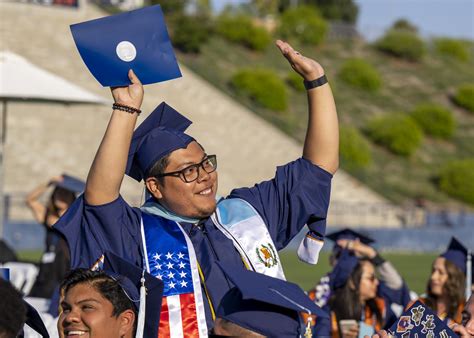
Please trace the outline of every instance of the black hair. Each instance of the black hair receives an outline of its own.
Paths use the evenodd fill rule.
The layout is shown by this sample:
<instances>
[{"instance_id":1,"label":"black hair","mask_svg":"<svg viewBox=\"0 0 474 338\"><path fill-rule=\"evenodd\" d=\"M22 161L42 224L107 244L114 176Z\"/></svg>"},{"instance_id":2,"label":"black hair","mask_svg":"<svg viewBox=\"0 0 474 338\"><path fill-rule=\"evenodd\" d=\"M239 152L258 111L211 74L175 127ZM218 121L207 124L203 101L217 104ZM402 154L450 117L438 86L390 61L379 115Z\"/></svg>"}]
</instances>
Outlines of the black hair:
<instances>
[{"instance_id":1,"label":"black hair","mask_svg":"<svg viewBox=\"0 0 474 338\"><path fill-rule=\"evenodd\" d=\"M157 161L156 161L148 172L146 176L147 177L156 177L163 186L164 183L164 177L160 177L158 176L166 172L165 171L165 170L169 163L169 158L171 153L169 153L161 158Z\"/></svg>"},{"instance_id":2,"label":"black hair","mask_svg":"<svg viewBox=\"0 0 474 338\"><path fill-rule=\"evenodd\" d=\"M27 309L23 301L22 295L11 283L1 278L0 279L0 297L2 300L2 304L0 307L0 336L8 338L16 338L26 320Z\"/></svg>"},{"instance_id":3,"label":"black hair","mask_svg":"<svg viewBox=\"0 0 474 338\"><path fill-rule=\"evenodd\" d=\"M171 154L172 153L168 153L168 154L164 156L155 162L151 168L146 175L147 179L149 177L156 177L162 186L164 183L164 177L158 177L164 173L169 163L169 158ZM194 140L199 146L203 151L205 151L203 146L198 142Z\"/></svg>"},{"instance_id":4,"label":"black hair","mask_svg":"<svg viewBox=\"0 0 474 338\"><path fill-rule=\"evenodd\" d=\"M70 271L62 281L60 286L65 295L70 289L79 284L88 283L93 287L105 298L113 304L113 315L117 317L126 310L130 309L137 315L136 309L132 301L128 297L118 282L102 271L94 271L82 268L78 268Z\"/></svg>"},{"instance_id":5,"label":"black hair","mask_svg":"<svg viewBox=\"0 0 474 338\"><path fill-rule=\"evenodd\" d=\"M353 319L360 321L364 310L363 306L360 302L360 295L359 288L363 271L363 262L370 262L369 260L361 259L345 284L341 287L335 290L332 294L329 301L329 305L331 309L335 314L338 321L344 319ZM374 298L366 301L365 305L367 305L372 312L376 315L377 322L383 327L383 319L382 314L377 306Z\"/></svg>"}]
</instances>

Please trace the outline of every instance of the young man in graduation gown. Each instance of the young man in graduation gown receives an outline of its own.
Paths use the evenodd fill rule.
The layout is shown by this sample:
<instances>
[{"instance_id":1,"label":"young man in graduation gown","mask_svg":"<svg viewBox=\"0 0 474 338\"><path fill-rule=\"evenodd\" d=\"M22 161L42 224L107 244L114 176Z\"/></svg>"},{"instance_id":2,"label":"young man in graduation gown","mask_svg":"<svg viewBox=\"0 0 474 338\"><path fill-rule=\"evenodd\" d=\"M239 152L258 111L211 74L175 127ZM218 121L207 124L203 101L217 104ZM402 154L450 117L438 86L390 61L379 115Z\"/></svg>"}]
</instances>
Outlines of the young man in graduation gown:
<instances>
[{"instance_id":1,"label":"young man in graduation gown","mask_svg":"<svg viewBox=\"0 0 474 338\"><path fill-rule=\"evenodd\" d=\"M277 169L275 177L252 187L235 189L225 198L216 200L217 184L216 157L206 153L203 146L183 131L192 123L163 102L134 132L136 122L143 98L143 87L133 71L128 72L132 85L111 89L115 102L110 121L89 173L84 196L77 201L55 227L67 238L70 247L72 267L89 267L100 264L103 253L109 251L145 269L165 283L163 306L160 323L160 335L207 335L215 320L215 312L223 296L232 286L220 269L216 267L217 260L228 266L242 267L282 279L284 275L277 252L286 246L306 223L310 230L304 241L303 255L317 255L322 244L329 201L331 179L338 166L338 123L335 105L330 87L320 64L300 54L285 42L277 41L277 46L293 68L305 81L309 106L308 126L302 157ZM125 173L139 181L144 180L147 191L153 196L140 208L131 208L118 193Z\"/></svg>"}]
</instances>

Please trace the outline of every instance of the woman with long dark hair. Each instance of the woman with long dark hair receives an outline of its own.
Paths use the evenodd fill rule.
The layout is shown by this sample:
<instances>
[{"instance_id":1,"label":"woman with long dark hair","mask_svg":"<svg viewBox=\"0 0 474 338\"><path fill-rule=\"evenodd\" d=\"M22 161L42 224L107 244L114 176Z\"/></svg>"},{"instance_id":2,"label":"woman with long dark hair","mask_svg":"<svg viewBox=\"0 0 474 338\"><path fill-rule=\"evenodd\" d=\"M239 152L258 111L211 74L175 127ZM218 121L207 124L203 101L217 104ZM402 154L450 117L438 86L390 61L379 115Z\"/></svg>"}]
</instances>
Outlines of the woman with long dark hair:
<instances>
[{"instance_id":1,"label":"woman with long dark hair","mask_svg":"<svg viewBox=\"0 0 474 338\"><path fill-rule=\"evenodd\" d=\"M334 269L331 274L331 296L328 303L331 315L331 336L344 338L353 337L358 337L361 333L371 335L375 332L390 325L396 317L390 308L391 301L388 297L378 296L378 290L379 282L375 274L375 266L370 260L365 258L359 259L352 253L346 249L344 249Z\"/></svg>"},{"instance_id":2,"label":"woman with long dark hair","mask_svg":"<svg viewBox=\"0 0 474 338\"><path fill-rule=\"evenodd\" d=\"M466 272L467 250L456 238L452 237L451 241L446 252L437 257L433 263L431 275L427 283L426 296L419 299L436 312L441 319L448 322L453 321L457 323L461 323L463 310L465 302Z\"/></svg>"}]
</instances>

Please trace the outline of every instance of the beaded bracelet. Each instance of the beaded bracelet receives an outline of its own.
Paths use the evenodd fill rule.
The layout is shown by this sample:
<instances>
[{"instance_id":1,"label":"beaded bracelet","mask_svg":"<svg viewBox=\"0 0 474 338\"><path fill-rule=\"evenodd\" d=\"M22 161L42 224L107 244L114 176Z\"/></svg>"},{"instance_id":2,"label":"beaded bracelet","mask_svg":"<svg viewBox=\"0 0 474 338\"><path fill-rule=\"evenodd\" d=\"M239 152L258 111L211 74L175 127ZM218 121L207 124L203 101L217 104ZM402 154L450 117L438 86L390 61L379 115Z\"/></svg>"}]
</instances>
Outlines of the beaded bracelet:
<instances>
[{"instance_id":1,"label":"beaded bracelet","mask_svg":"<svg viewBox=\"0 0 474 338\"><path fill-rule=\"evenodd\" d=\"M138 116L141 112L141 110L140 109L125 105L117 103L114 103L112 107L115 110L119 110L127 112L132 114L136 113Z\"/></svg>"}]
</instances>

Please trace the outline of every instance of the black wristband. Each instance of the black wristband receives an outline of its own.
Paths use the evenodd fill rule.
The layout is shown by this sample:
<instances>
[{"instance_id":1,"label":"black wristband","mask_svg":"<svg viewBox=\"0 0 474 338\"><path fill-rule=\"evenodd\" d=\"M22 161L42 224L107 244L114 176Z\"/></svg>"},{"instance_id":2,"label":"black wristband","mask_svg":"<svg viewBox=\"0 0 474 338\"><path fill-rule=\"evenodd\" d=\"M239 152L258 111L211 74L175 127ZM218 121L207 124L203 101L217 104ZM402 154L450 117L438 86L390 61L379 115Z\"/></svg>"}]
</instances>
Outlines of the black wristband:
<instances>
[{"instance_id":1,"label":"black wristband","mask_svg":"<svg viewBox=\"0 0 474 338\"><path fill-rule=\"evenodd\" d=\"M323 85L327 83L328 81L326 75L324 75L319 78L315 80L309 81L304 80L304 82L303 82L306 89L307 90L309 90Z\"/></svg>"}]
</instances>

